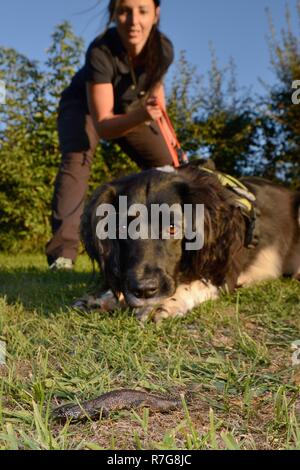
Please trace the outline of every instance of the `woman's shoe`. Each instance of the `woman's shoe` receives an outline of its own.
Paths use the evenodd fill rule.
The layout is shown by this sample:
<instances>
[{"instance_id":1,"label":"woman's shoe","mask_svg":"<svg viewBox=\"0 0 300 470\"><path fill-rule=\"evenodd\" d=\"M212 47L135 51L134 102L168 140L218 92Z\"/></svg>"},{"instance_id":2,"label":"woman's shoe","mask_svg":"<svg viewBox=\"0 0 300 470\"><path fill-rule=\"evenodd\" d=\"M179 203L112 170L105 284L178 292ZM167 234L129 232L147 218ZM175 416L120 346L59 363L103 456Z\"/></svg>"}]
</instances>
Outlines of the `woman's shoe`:
<instances>
[{"instance_id":1,"label":"woman's shoe","mask_svg":"<svg viewBox=\"0 0 300 470\"><path fill-rule=\"evenodd\" d=\"M58 257L49 267L49 269L54 271L59 270L67 270L69 271L73 269L73 263L71 259L62 257Z\"/></svg>"}]
</instances>

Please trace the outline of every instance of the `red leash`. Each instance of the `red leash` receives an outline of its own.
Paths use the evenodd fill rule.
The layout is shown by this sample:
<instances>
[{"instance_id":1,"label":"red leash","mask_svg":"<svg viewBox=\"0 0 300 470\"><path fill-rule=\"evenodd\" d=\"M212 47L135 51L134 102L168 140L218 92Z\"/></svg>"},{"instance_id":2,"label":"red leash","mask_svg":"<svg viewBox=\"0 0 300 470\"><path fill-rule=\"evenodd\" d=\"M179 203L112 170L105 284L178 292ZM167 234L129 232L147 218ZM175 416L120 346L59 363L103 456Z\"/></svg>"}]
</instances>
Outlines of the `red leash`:
<instances>
[{"instance_id":1,"label":"red leash","mask_svg":"<svg viewBox=\"0 0 300 470\"><path fill-rule=\"evenodd\" d=\"M162 113L162 117L157 121L160 131L163 136L169 151L172 157L174 167L178 167L188 163L188 159L186 153L182 149L180 144L177 138L176 133L173 126L171 121L166 111L162 105L160 101L158 101L158 105L160 108ZM164 124L163 119L167 125L174 140L175 146L173 145L165 128L164 129Z\"/></svg>"}]
</instances>

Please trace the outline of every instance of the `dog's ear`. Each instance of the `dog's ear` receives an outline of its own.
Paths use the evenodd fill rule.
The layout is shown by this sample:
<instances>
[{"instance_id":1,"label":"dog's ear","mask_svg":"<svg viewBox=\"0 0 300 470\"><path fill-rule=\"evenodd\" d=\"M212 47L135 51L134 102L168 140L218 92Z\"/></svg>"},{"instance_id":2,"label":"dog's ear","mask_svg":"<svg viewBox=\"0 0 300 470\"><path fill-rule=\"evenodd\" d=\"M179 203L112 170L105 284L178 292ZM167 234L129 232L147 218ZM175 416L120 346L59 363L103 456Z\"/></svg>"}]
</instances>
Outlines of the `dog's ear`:
<instances>
[{"instance_id":1,"label":"dog's ear","mask_svg":"<svg viewBox=\"0 0 300 470\"><path fill-rule=\"evenodd\" d=\"M226 286L231 290L235 287L240 268L239 263L239 252L244 248L246 229L246 222L240 208L231 206L225 208L225 212L221 216L223 221L217 225L216 230L219 230L218 239L215 243L213 243L211 248L215 256L215 267L214 272L215 280L219 285Z\"/></svg>"},{"instance_id":2,"label":"dog's ear","mask_svg":"<svg viewBox=\"0 0 300 470\"><path fill-rule=\"evenodd\" d=\"M220 286L227 283L233 286L235 273L237 271L236 266L237 254L244 245L245 229L245 221L240 209L233 206L230 192L225 191L214 175L208 175L200 171L199 173L195 170L188 173L189 183L189 188L184 197L184 202L193 204L193 210L197 204L204 204L204 211L201 223L204 221L204 245L200 250L183 251L182 268L188 278L202 278L210 280L216 285Z\"/></svg>"},{"instance_id":3,"label":"dog's ear","mask_svg":"<svg viewBox=\"0 0 300 470\"><path fill-rule=\"evenodd\" d=\"M111 184L106 184L96 189L96 190L86 204L81 220L81 228L80 226L81 239L87 252L92 261L96 261L104 269L103 262L104 258L108 255L112 247L111 246L110 240L101 240L97 237L96 228L99 217L96 216L97 208L102 204L109 204L114 205L116 199L117 193L115 186Z\"/></svg>"},{"instance_id":4,"label":"dog's ear","mask_svg":"<svg viewBox=\"0 0 300 470\"><path fill-rule=\"evenodd\" d=\"M226 283L231 290L235 285L238 273L238 253L244 247L245 221L239 209L234 207L221 206L215 212L210 208L205 207L204 212L204 242L203 246L200 250L185 252L183 260L184 266L189 274L197 278L203 278L211 281L218 286L224 286Z\"/></svg>"}]
</instances>

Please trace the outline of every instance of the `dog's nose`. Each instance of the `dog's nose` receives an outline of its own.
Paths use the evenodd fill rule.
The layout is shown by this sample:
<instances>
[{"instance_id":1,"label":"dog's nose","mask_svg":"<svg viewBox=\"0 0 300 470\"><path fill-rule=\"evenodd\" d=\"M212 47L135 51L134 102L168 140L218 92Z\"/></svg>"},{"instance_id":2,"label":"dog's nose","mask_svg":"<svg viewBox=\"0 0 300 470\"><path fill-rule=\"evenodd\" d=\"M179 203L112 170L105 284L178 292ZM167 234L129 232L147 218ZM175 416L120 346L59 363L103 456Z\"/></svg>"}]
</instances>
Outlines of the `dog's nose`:
<instances>
[{"instance_id":1,"label":"dog's nose","mask_svg":"<svg viewBox=\"0 0 300 470\"><path fill-rule=\"evenodd\" d=\"M154 297L157 293L159 287L158 280L154 279L145 279L141 280L131 280L128 285L129 291L137 298L143 298L145 299Z\"/></svg>"}]
</instances>

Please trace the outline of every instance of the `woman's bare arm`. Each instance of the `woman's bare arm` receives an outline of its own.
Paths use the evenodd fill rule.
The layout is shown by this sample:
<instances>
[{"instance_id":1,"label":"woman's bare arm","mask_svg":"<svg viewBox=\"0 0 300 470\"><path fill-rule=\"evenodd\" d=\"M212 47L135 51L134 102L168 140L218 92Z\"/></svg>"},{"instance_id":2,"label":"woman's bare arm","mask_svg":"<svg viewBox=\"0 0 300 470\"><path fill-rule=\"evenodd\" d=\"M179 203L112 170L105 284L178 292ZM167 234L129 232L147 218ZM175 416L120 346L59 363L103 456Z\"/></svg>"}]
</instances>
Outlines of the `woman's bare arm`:
<instances>
[{"instance_id":1,"label":"woman's bare arm","mask_svg":"<svg viewBox=\"0 0 300 470\"><path fill-rule=\"evenodd\" d=\"M88 104L95 126L100 138L107 139L112 139L124 136L125 135L137 126L149 120L157 120L161 115L160 107L156 104L155 97L149 98L145 104L141 104L141 106L125 114L115 115L113 110L114 108L114 100L112 83L100 84L88 83L87 88Z\"/></svg>"}]
</instances>

